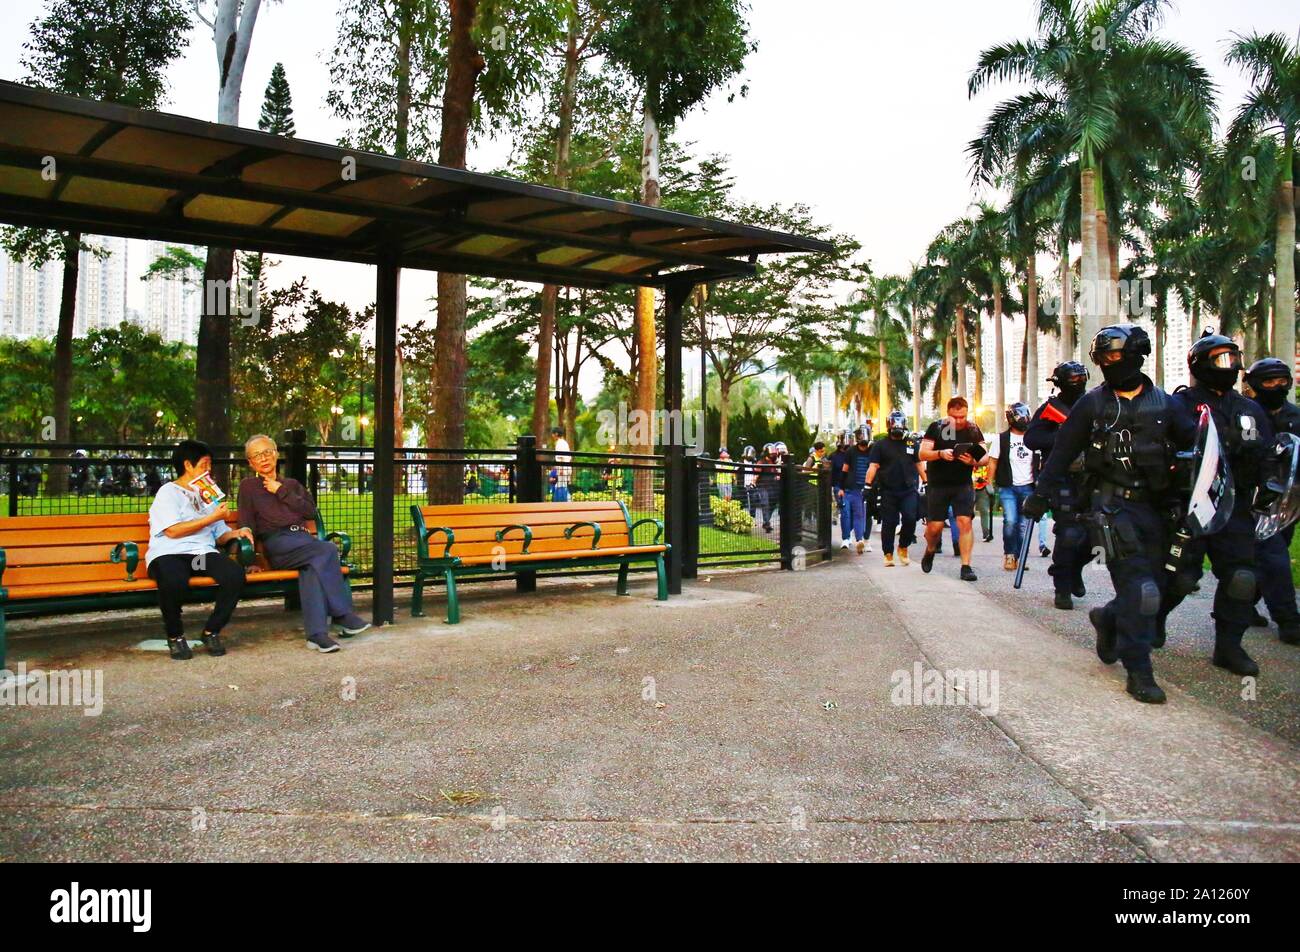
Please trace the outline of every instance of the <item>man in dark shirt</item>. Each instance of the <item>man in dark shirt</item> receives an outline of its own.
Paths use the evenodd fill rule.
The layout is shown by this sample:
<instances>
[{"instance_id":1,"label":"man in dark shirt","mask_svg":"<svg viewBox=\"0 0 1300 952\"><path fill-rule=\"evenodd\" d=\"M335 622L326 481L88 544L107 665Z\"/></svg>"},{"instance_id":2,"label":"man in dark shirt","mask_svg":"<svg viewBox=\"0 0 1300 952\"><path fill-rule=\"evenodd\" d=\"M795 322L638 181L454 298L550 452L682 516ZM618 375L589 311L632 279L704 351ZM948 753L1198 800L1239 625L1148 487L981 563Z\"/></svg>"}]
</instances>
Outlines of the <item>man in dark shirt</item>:
<instances>
[{"instance_id":1,"label":"man in dark shirt","mask_svg":"<svg viewBox=\"0 0 1300 952\"><path fill-rule=\"evenodd\" d=\"M856 550L860 555L867 549L867 536L870 530L866 509L865 489L870 456L870 437L865 428L859 431L856 443L850 450L842 467L841 488L846 506L850 514L851 534L856 535Z\"/></svg>"},{"instance_id":2,"label":"man in dark shirt","mask_svg":"<svg viewBox=\"0 0 1300 952\"><path fill-rule=\"evenodd\" d=\"M866 478L868 496L875 494L877 501L875 508L880 514L882 551L886 567L893 567L895 533L898 529L899 558L903 566L910 564L909 547L914 543L919 504L918 481L925 480L925 468L919 459L918 441L908 432L906 415L895 409L887 418L888 438L876 441L871 448Z\"/></svg>"},{"instance_id":3,"label":"man in dark shirt","mask_svg":"<svg viewBox=\"0 0 1300 952\"><path fill-rule=\"evenodd\" d=\"M326 654L340 649L329 633L330 621L339 626L346 637L366 631L371 626L353 612L351 593L341 573L338 551L334 544L317 538L306 526L316 515L315 503L304 487L294 479L280 479L277 474L278 448L269 436L258 434L245 443L246 457L255 474L241 481L238 492L239 525L251 529L261 544L273 569L298 569L300 597L308 646Z\"/></svg>"},{"instance_id":4,"label":"man in dark shirt","mask_svg":"<svg viewBox=\"0 0 1300 952\"><path fill-rule=\"evenodd\" d=\"M922 570L927 573L932 569L934 558L942 544L942 534L950 506L958 526L961 563L961 578L966 581L977 581L970 564L973 545L974 493L972 479L973 468L983 455L983 435L978 426L968 420L968 404L964 397L957 396L948 401L946 417L931 424L922 440L919 455L928 475L926 498L927 522L925 531L926 551L922 561Z\"/></svg>"},{"instance_id":5,"label":"man in dark shirt","mask_svg":"<svg viewBox=\"0 0 1300 952\"><path fill-rule=\"evenodd\" d=\"M1257 558L1260 589L1271 616L1278 626L1280 640L1287 644L1300 644L1300 612L1297 607L1289 550L1295 529L1294 523L1257 544ZM1286 398L1294 392L1292 372L1286 362L1274 357L1267 357L1253 363L1245 375L1245 379L1255 399L1270 416L1276 434L1288 433L1300 437L1300 409Z\"/></svg>"}]
</instances>

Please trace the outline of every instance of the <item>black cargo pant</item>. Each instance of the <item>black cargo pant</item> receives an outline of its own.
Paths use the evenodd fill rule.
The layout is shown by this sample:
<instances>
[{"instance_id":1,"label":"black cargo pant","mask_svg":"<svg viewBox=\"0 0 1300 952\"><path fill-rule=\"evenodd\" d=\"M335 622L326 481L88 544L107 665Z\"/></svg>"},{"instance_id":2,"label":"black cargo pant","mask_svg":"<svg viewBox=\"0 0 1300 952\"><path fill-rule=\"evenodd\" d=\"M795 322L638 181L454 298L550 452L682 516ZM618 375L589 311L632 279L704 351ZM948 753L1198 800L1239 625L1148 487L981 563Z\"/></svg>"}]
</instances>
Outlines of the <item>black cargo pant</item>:
<instances>
[{"instance_id":1,"label":"black cargo pant","mask_svg":"<svg viewBox=\"0 0 1300 952\"><path fill-rule=\"evenodd\" d=\"M1116 595L1104 608L1117 634L1117 652L1126 670L1149 673L1152 669L1150 657L1166 583L1164 564L1168 543L1166 523L1162 515L1146 502L1116 498L1108 506L1115 551L1106 555L1106 563ZM1094 541L1100 544L1102 540L1094 536Z\"/></svg>"},{"instance_id":2,"label":"black cargo pant","mask_svg":"<svg viewBox=\"0 0 1300 952\"><path fill-rule=\"evenodd\" d=\"M1092 543L1086 526L1080 522L1077 514L1053 511L1055 543L1052 554L1052 563L1048 573L1053 577L1055 592L1069 594L1082 580L1082 571L1094 556Z\"/></svg>"},{"instance_id":3,"label":"black cargo pant","mask_svg":"<svg viewBox=\"0 0 1300 952\"><path fill-rule=\"evenodd\" d=\"M183 636L182 607L189 590L189 579L195 575L211 577L216 583L216 597L215 604L204 626L204 632L219 633L229 621L242 593L245 582L245 569L238 563L216 551L196 555L171 554L156 556L148 565L148 574L157 583L159 605L164 621L165 633L169 639Z\"/></svg>"},{"instance_id":4,"label":"black cargo pant","mask_svg":"<svg viewBox=\"0 0 1300 952\"><path fill-rule=\"evenodd\" d=\"M1259 578L1259 588L1273 621L1281 627L1294 629L1300 626L1300 613L1297 609L1296 592L1291 569L1290 546L1296 526L1292 525L1263 541L1257 543L1257 570Z\"/></svg>"},{"instance_id":5,"label":"black cargo pant","mask_svg":"<svg viewBox=\"0 0 1300 952\"><path fill-rule=\"evenodd\" d=\"M894 490L882 488L880 492L879 516L881 527L882 553L893 554L895 546L895 534L897 531L899 548L908 548L915 544L916 538L916 524L919 517L919 495L915 489Z\"/></svg>"},{"instance_id":6,"label":"black cargo pant","mask_svg":"<svg viewBox=\"0 0 1300 952\"><path fill-rule=\"evenodd\" d=\"M1225 646L1239 646L1254 617L1254 603L1257 594L1256 553L1253 518L1250 513L1248 501L1237 506L1225 527L1216 533L1193 540L1188 544L1179 570L1170 577L1161 610L1162 623L1193 589L1203 575L1204 558L1208 555L1213 573L1217 580L1213 611L1216 643Z\"/></svg>"}]
</instances>

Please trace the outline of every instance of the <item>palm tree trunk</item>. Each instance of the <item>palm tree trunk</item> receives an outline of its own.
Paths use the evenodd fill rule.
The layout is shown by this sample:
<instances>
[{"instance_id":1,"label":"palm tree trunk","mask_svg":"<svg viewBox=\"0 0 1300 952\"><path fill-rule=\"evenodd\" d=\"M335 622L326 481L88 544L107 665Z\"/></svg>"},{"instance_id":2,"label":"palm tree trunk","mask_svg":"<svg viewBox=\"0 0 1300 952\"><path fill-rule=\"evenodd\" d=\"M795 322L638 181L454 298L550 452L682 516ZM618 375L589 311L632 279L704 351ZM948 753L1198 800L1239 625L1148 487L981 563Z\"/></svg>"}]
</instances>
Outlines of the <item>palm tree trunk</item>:
<instances>
[{"instance_id":1,"label":"palm tree trunk","mask_svg":"<svg viewBox=\"0 0 1300 952\"><path fill-rule=\"evenodd\" d=\"M977 310L975 314L975 333L974 337L975 361L975 391L972 402L977 405L982 404L984 397L984 377L982 355L982 312Z\"/></svg>"},{"instance_id":2,"label":"palm tree trunk","mask_svg":"<svg viewBox=\"0 0 1300 952\"><path fill-rule=\"evenodd\" d=\"M1168 288L1163 288L1158 296L1154 322L1156 331L1154 349L1154 355L1155 371L1154 378L1157 387L1164 388L1165 338L1167 311Z\"/></svg>"},{"instance_id":3,"label":"palm tree trunk","mask_svg":"<svg viewBox=\"0 0 1300 952\"><path fill-rule=\"evenodd\" d=\"M994 422L997 427L1003 418L1005 409L1005 350L1003 336L1003 312L1002 289L1000 280L995 276L993 286L995 335L995 392L994 401L995 413Z\"/></svg>"},{"instance_id":4,"label":"palm tree trunk","mask_svg":"<svg viewBox=\"0 0 1300 952\"><path fill-rule=\"evenodd\" d=\"M952 357L953 341L952 335L946 335L944 339L943 358L941 375L939 405L937 409L941 416L946 410L946 406L951 396Z\"/></svg>"},{"instance_id":5,"label":"palm tree trunk","mask_svg":"<svg viewBox=\"0 0 1300 952\"><path fill-rule=\"evenodd\" d=\"M883 421L889 410L889 370L886 358L886 347L882 338L877 340L877 354L879 362L879 377L878 398L879 404L876 431L878 432Z\"/></svg>"},{"instance_id":6,"label":"palm tree trunk","mask_svg":"<svg viewBox=\"0 0 1300 952\"><path fill-rule=\"evenodd\" d=\"M1070 259L1068 242L1063 241L1060 265L1061 302L1060 307L1060 334L1059 363L1075 359L1074 297L1073 276Z\"/></svg>"},{"instance_id":7,"label":"palm tree trunk","mask_svg":"<svg viewBox=\"0 0 1300 952\"><path fill-rule=\"evenodd\" d=\"M914 303L912 310L911 330L912 346L912 385L913 407L913 429L920 432L921 380L921 354L919 326L920 322L920 316Z\"/></svg>"},{"instance_id":8,"label":"palm tree trunk","mask_svg":"<svg viewBox=\"0 0 1300 952\"><path fill-rule=\"evenodd\" d=\"M1104 196L1099 176L1097 222L1095 237L1098 274L1099 281L1096 295L1099 328L1113 322L1114 317L1112 304L1114 291L1111 281L1111 262L1109 230L1109 216L1104 204Z\"/></svg>"},{"instance_id":9,"label":"palm tree trunk","mask_svg":"<svg viewBox=\"0 0 1300 952\"><path fill-rule=\"evenodd\" d=\"M958 385L958 392L969 399L967 346L965 316L965 307L959 305L956 309Z\"/></svg>"},{"instance_id":10,"label":"palm tree trunk","mask_svg":"<svg viewBox=\"0 0 1300 952\"><path fill-rule=\"evenodd\" d=\"M1295 277L1294 256L1296 244L1296 216L1294 186L1291 173L1295 148L1294 131L1288 129L1283 154L1282 175L1277 198L1277 217L1275 241L1275 285L1272 353L1293 367L1295 360Z\"/></svg>"},{"instance_id":11,"label":"palm tree trunk","mask_svg":"<svg viewBox=\"0 0 1300 952\"><path fill-rule=\"evenodd\" d=\"M1031 251L1026 263L1027 287L1027 305L1025 339L1026 343L1026 358L1024 372L1022 378L1022 400L1036 406L1039 391L1038 344L1038 295L1035 254Z\"/></svg>"},{"instance_id":12,"label":"palm tree trunk","mask_svg":"<svg viewBox=\"0 0 1300 952\"><path fill-rule=\"evenodd\" d=\"M1084 166L1080 175L1081 199L1081 238L1082 252L1079 306L1079 339L1082 346L1091 341L1100 328L1098 305L1099 264L1097 254L1097 238L1098 224L1096 174L1094 169Z\"/></svg>"}]
</instances>

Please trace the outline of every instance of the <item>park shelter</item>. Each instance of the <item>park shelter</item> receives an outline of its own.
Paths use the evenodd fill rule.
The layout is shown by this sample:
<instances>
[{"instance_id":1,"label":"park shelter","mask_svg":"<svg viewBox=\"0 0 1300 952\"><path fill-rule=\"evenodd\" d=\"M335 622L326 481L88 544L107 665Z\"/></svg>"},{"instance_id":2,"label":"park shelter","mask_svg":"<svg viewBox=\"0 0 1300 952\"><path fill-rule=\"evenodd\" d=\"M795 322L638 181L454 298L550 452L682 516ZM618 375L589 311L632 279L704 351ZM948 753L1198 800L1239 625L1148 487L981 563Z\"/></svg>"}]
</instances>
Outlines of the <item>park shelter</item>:
<instances>
[{"instance_id":1,"label":"park shelter","mask_svg":"<svg viewBox=\"0 0 1300 952\"><path fill-rule=\"evenodd\" d=\"M0 81L0 223L363 263L376 266L375 463L373 503L375 622L393 620L392 553L394 473L393 397L396 371L398 282L403 267L588 288L628 285L660 288L665 294L665 410L680 412L682 404L682 307L697 284L752 276L760 254L830 251L824 241L465 171L161 113L70 97ZM665 499L671 587L679 590L684 487L681 467L669 465ZM685 450L668 446L669 457Z\"/></svg>"}]
</instances>

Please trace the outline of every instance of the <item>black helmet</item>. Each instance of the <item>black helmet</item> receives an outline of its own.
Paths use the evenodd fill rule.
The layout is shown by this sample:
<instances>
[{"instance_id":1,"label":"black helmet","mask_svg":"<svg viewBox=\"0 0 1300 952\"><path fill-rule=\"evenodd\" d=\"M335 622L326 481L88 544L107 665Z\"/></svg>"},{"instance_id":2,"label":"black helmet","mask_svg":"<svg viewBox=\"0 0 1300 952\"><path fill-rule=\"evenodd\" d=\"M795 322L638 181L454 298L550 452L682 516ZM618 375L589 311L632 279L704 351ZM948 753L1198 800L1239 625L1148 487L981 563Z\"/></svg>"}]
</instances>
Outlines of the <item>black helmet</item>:
<instances>
[{"instance_id":1,"label":"black helmet","mask_svg":"<svg viewBox=\"0 0 1300 952\"><path fill-rule=\"evenodd\" d=\"M908 421L906 416L901 410L895 410L890 412L887 418L887 429L890 436L896 438L900 438L906 434L908 429L907 425Z\"/></svg>"},{"instance_id":2,"label":"black helmet","mask_svg":"<svg viewBox=\"0 0 1300 952\"><path fill-rule=\"evenodd\" d=\"M1188 364L1192 377L1214 389L1225 391L1235 386L1242 368L1242 359L1240 349L1236 342L1225 335L1214 333L1207 329L1192 345L1188 353ZM1211 352L1224 348L1228 350L1211 357Z\"/></svg>"},{"instance_id":3,"label":"black helmet","mask_svg":"<svg viewBox=\"0 0 1300 952\"><path fill-rule=\"evenodd\" d=\"M1005 412L1006 418L1009 424L1014 428L1025 429L1029 424L1032 417L1032 412L1028 405L1022 402L1016 402L1007 408Z\"/></svg>"},{"instance_id":4,"label":"black helmet","mask_svg":"<svg viewBox=\"0 0 1300 952\"><path fill-rule=\"evenodd\" d=\"M1253 363L1245 374L1245 380L1254 392L1256 401L1269 410L1277 410L1284 404L1292 388L1293 378L1291 369L1283 360L1273 357L1265 357ZM1284 380L1286 384L1276 387L1264 387L1265 382L1272 380Z\"/></svg>"},{"instance_id":5,"label":"black helmet","mask_svg":"<svg viewBox=\"0 0 1300 952\"><path fill-rule=\"evenodd\" d=\"M1047 380L1057 387L1063 401L1072 406L1085 390L1087 385L1088 373L1084 364L1071 360L1059 363Z\"/></svg>"},{"instance_id":6,"label":"black helmet","mask_svg":"<svg viewBox=\"0 0 1300 952\"><path fill-rule=\"evenodd\" d=\"M1116 324L1102 328L1094 338L1088 355L1101 369L1106 383L1120 389L1132 389L1140 383L1140 373L1145 357L1151 353L1151 343L1147 332L1136 324ZM1109 358L1113 354L1119 354L1119 358Z\"/></svg>"}]
</instances>

